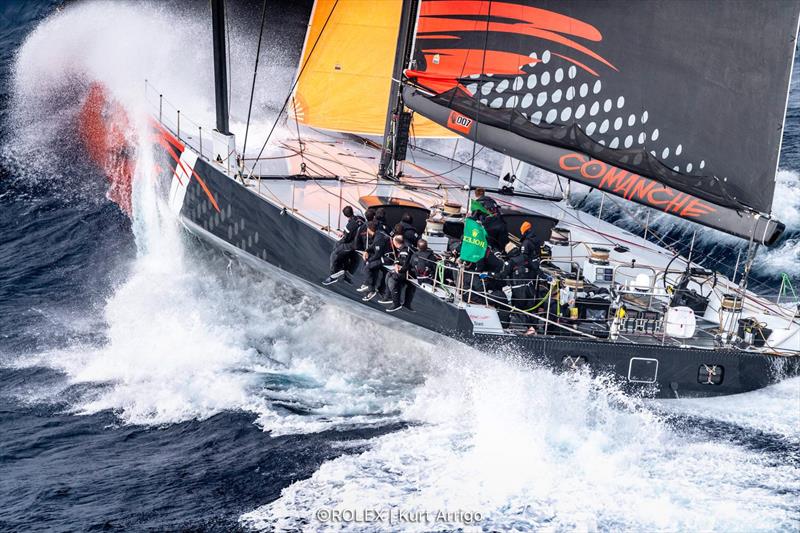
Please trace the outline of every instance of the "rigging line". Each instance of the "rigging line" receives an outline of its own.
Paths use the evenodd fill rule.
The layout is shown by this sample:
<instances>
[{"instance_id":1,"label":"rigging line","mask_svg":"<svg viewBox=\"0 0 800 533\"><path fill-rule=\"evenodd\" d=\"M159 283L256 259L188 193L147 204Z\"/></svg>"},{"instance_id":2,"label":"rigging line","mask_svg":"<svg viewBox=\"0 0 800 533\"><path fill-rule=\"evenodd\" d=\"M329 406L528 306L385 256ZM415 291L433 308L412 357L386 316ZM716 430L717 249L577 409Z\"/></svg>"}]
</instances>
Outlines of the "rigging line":
<instances>
[{"instance_id":1,"label":"rigging line","mask_svg":"<svg viewBox=\"0 0 800 533\"><path fill-rule=\"evenodd\" d=\"M225 30L226 44L227 66L227 87L229 108L230 110L231 94L231 85L232 69L230 57L230 39L229 16L228 10L225 10ZM230 116L230 111L228 113Z\"/></svg>"},{"instance_id":2,"label":"rigging line","mask_svg":"<svg viewBox=\"0 0 800 533\"><path fill-rule=\"evenodd\" d=\"M301 160L301 167L300 165L301 174L304 174L306 166L304 155L304 145L301 136L299 125L297 118L297 114L296 103L294 96L292 96L292 103L295 120L297 135L299 153Z\"/></svg>"},{"instance_id":3,"label":"rigging line","mask_svg":"<svg viewBox=\"0 0 800 533\"><path fill-rule=\"evenodd\" d=\"M262 8L261 22L254 68L253 77L249 101L245 133L242 151L242 160L245 160L247 142L248 138L254 94L257 76L257 72L259 63L263 32L267 5L267 0L264 0Z\"/></svg>"},{"instance_id":4,"label":"rigging line","mask_svg":"<svg viewBox=\"0 0 800 533\"><path fill-rule=\"evenodd\" d=\"M278 123L280 118L285 110L291 97L322 36L340 0L336 0L315 41L295 80L292 85L280 111L271 128L251 169L248 177L252 175L260 157L263 153Z\"/></svg>"},{"instance_id":5,"label":"rigging line","mask_svg":"<svg viewBox=\"0 0 800 533\"><path fill-rule=\"evenodd\" d=\"M606 195L607 198L636 224L642 229L645 229L645 227L626 206L617 201L618 200L611 195ZM655 236L658 244L662 245L667 249L674 252L673 247L665 241L666 237L658 233L648 226L647 228L648 232ZM673 244L677 244L676 240ZM661 215L661 212L657 213Z\"/></svg>"},{"instance_id":6,"label":"rigging line","mask_svg":"<svg viewBox=\"0 0 800 533\"><path fill-rule=\"evenodd\" d=\"M473 143L473 154L470 160L461 162L456 166L448 170L441 173L431 174L425 174L418 176L411 176L416 179L425 179L441 177L442 178L451 173L468 164L474 169L474 159L484 150L485 146L481 146L481 149L475 152L475 143ZM419 169L424 169L428 172L430 171L418 163L412 162L411 164Z\"/></svg>"},{"instance_id":7,"label":"rigging line","mask_svg":"<svg viewBox=\"0 0 800 533\"><path fill-rule=\"evenodd\" d=\"M317 173L319 177L326 176L336 176L336 175L322 164L310 157L309 164L322 170L324 173L312 168L311 171ZM355 181L351 178L349 179L343 176L337 176L341 182L351 185L360 186L368 186L374 183L371 175L370 180L360 181ZM327 189L312 176L309 176L310 180L323 191L337 198L339 197L338 192L333 192ZM400 183L393 183L391 186L406 190L414 191L417 187L411 185ZM361 171L355 167L351 167L332 158L319 158L346 168L351 168ZM417 193L421 198L426 195L440 198L442 196L430 191L426 191L423 193ZM285 144L281 144L284 148L299 155L297 149Z\"/></svg>"},{"instance_id":8,"label":"rigging line","mask_svg":"<svg viewBox=\"0 0 800 533\"><path fill-rule=\"evenodd\" d=\"M472 160L470 165L469 186L467 193L466 209L468 213L470 210L470 203L473 183L474 163L478 129L479 125L479 121L478 121L480 109L480 99L477 99L477 102L475 114L475 125L472 155ZM488 19L487 19L484 42L481 71L481 75L484 75L486 55L488 46L489 26ZM490 0L488 6L488 13L491 14L491 0Z\"/></svg>"},{"instance_id":9,"label":"rigging line","mask_svg":"<svg viewBox=\"0 0 800 533\"><path fill-rule=\"evenodd\" d=\"M463 161L433 151L422 147L423 146L415 146L412 150L417 150L432 157L441 159L453 163L459 163L459 167L469 162L469 160ZM489 171L476 167L475 170L493 178L497 178L497 175ZM457 144L461 137L457 137L455 145L457 149ZM485 147L483 145L476 155L478 155ZM455 148L454 153L455 155Z\"/></svg>"}]
</instances>

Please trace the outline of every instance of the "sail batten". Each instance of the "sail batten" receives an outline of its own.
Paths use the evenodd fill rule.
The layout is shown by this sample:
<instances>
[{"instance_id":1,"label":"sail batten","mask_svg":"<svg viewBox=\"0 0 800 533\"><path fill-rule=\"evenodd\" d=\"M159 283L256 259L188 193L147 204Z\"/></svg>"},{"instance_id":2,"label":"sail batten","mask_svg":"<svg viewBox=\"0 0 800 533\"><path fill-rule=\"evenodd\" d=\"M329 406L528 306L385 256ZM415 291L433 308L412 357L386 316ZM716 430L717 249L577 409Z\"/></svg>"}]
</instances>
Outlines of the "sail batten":
<instances>
[{"instance_id":1,"label":"sail batten","mask_svg":"<svg viewBox=\"0 0 800 533\"><path fill-rule=\"evenodd\" d=\"M422 0L412 67L405 73L411 84L425 91L432 102L456 114L438 121L459 134L469 135L471 127L491 126L538 144L550 145L578 154L585 175L586 165L605 166L612 174L603 184L617 183L610 192L635 202L634 193L648 187L668 188L689 205L667 212L742 236L754 231L744 215L733 228L712 220L721 210L767 216L771 209L800 5L789 1L758 2L709 0L632 3L620 0L554 2L546 0L471 1ZM520 159L570 177L570 162L539 161L524 153Z\"/></svg>"}]
</instances>

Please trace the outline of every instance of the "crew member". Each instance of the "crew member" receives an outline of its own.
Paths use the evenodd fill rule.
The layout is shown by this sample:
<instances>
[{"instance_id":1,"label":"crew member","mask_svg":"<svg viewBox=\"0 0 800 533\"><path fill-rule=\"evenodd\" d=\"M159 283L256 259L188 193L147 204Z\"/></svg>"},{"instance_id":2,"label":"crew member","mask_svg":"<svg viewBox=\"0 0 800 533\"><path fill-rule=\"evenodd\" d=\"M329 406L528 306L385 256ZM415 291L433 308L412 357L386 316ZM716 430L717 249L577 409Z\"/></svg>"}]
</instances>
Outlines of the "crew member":
<instances>
[{"instance_id":1,"label":"crew member","mask_svg":"<svg viewBox=\"0 0 800 533\"><path fill-rule=\"evenodd\" d=\"M354 242L354 250L361 255L369 248L370 240L367 234L368 230L368 224L375 219L376 213L375 208L368 208L364 214L366 221L366 223L362 225ZM357 292L366 292L370 287L366 284L362 284L357 290Z\"/></svg>"},{"instance_id":2,"label":"crew member","mask_svg":"<svg viewBox=\"0 0 800 533\"><path fill-rule=\"evenodd\" d=\"M508 241L508 230L500 209L496 201L485 194L484 188L476 188L475 193L476 200L489 214L479 211L474 211L471 217L481 222L487 233L487 244L494 250L503 251Z\"/></svg>"},{"instance_id":3,"label":"crew member","mask_svg":"<svg viewBox=\"0 0 800 533\"><path fill-rule=\"evenodd\" d=\"M391 305L386 311L392 313L400 310L403 306L401 298L404 289L406 289L406 301L410 304L408 290L411 286L407 279L410 266L410 260L412 253L409 247L404 242L402 235L395 235L392 239L392 252L394 259L392 270L388 273L386 282Z\"/></svg>"},{"instance_id":4,"label":"crew member","mask_svg":"<svg viewBox=\"0 0 800 533\"><path fill-rule=\"evenodd\" d=\"M379 225L377 220L372 220L367 226L367 232L366 239L370 244L362 254L366 266L367 274L366 282L368 293L362 300L368 301L375 297L379 291L383 289L385 271L383 267L383 261L384 255L389 247L389 238L387 234L379 229Z\"/></svg>"},{"instance_id":5,"label":"crew member","mask_svg":"<svg viewBox=\"0 0 800 533\"><path fill-rule=\"evenodd\" d=\"M520 247L520 252L530 260L538 262L543 244L543 240L536 233L532 225L529 221L526 221L521 224L520 229L521 238Z\"/></svg>"},{"instance_id":6,"label":"crew member","mask_svg":"<svg viewBox=\"0 0 800 533\"><path fill-rule=\"evenodd\" d=\"M330 267L329 276L323 281L323 285L329 285L338 281L347 271L351 267L354 254L356 238L365 221L363 217L354 214L353 208L349 205L343 208L342 213L347 219L347 223L341 237L334 246L330 256Z\"/></svg>"},{"instance_id":7,"label":"crew member","mask_svg":"<svg viewBox=\"0 0 800 533\"><path fill-rule=\"evenodd\" d=\"M486 196L486 192L484 188L479 187L475 189L475 197L476 201L482 205L490 215L495 215L500 213L500 209L497 203L492 197Z\"/></svg>"},{"instance_id":8,"label":"crew member","mask_svg":"<svg viewBox=\"0 0 800 533\"><path fill-rule=\"evenodd\" d=\"M419 235L413 225L413 219L412 215L408 213L404 213L401 220L402 232L404 243L412 249L417 248L417 244L419 239Z\"/></svg>"},{"instance_id":9,"label":"crew member","mask_svg":"<svg viewBox=\"0 0 800 533\"><path fill-rule=\"evenodd\" d=\"M387 234L388 235L390 231L386 218L385 208L380 207L376 210L375 219L378 223L378 229Z\"/></svg>"},{"instance_id":10,"label":"crew member","mask_svg":"<svg viewBox=\"0 0 800 533\"><path fill-rule=\"evenodd\" d=\"M432 284L432 278L434 274L436 265L438 258L434 252L428 248L428 243L424 238L420 238L417 243L418 250L411 256L411 270L412 274L420 284Z\"/></svg>"},{"instance_id":11,"label":"crew member","mask_svg":"<svg viewBox=\"0 0 800 533\"><path fill-rule=\"evenodd\" d=\"M515 310L511 315L510 320L512 324L523 327L531 327L535 320L529 315L534 305L533 284L538 273L538 268L533 268L530 258L517 248L509 250L508 257L508 270L511 280L511 304Z\"/></svg>"}]
</instances>

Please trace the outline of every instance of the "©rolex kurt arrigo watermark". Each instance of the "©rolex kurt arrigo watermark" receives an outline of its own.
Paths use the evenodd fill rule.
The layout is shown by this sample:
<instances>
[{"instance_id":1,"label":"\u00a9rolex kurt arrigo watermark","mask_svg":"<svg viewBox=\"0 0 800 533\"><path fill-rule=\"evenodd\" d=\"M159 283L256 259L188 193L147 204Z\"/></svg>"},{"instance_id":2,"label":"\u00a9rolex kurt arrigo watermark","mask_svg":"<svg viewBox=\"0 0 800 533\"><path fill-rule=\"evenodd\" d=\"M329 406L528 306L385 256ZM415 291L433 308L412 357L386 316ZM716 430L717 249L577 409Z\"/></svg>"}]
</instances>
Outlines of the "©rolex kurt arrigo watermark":
<instances>
[{"instance_id":1,"label":"\u00a9rolex kurt arrigo watermark","mask_svg":"<svg viewBox=\"0 0 800 533\"><path fill-rule=\"evenodd\" d=\"M425 525L448 524L477 525L484 519L480 511L436 509L430 510L388 508L328 508L318 508L314 513L316 520L323 523L357 524L392 525L410 524Z\"/></svg>"}]
</instances>

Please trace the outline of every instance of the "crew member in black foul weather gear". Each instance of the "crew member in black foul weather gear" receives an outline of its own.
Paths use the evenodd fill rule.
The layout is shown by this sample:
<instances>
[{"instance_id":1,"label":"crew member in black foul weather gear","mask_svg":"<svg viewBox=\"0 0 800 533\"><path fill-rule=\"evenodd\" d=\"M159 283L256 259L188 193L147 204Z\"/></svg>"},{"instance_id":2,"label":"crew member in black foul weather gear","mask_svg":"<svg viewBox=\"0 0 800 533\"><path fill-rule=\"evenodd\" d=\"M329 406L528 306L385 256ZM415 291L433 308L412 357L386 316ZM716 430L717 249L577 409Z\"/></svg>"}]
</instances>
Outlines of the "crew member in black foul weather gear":
<instances>
[{"instance_id":1,"label":"crew member in black foul weather gear","mask_svg":"<svg viewBox=\"0 0 800 533\"><path fill-rule=\"evenodd\" d=\"M367 235L367 228L369 223L375 219L376 211L374 208L368 208L364 214L366 221L366 223L362 225L357 236L356 237L354 246L355 250L359 255L363 255L362 252L366 251L369 245L369 239ZM366 292L370 287L366 284L362 284L357 290L357 292Z\"/></svg>"},{"instance_id":2,"label":"crew member in black foul weather gear","mask_svg":"<svg viewBox=\"0 0 800 533\"><path fill-rule=\"evenodd\" d=\"M411 266L410 271L416 279L418 283L423 284L425 283L430 284L434 283L432 279L435 271L436 265L439 259L433 251L428 248L428 242L424 239L419 239L417 243L418 249L412 256L410 260Z\"/></svg>"},{"instance_id":3,"label":"crew member in black foul weather gear","mask_svg":"<svg viewBox=\"0 0 800 533\"><path fill-rule=\"evenodd\" d=\"M387 285L388 291L391 297L391 305L386 311L391 313L398 311L404 306L401 299L405 288L405 301L407 306L410 305L410 301L413 296L410 292L413 291L413 285L408 283L408 275L411 264L410 261L412 253L408 245L404 243L402 235L394 235L392 242L392 248L394 259L394 263L391 270L387 275Z\"/></svg>"},{"instance_id":4,"label":"crew member in black foul weather gear","mask_svg":"<svg viewBox=\"0 0 800 533\"><path fill-rule=\"evenodd\" d=\"M538 260L540 256L543 243L542 239L537 235L531 223L525 220L520 227L521 240L520 249L521 254L527 257L531 260Z\"/></svg>"},{"instance_id":5,"label":"crew member in black foul weather gear","mask_svg":"<svg viewBox=\"0 0 800 533\"><path fill-rule=\"evenodd\" d=\"M343 208L342 213L347 219L347 223L341 237L335 245L330 257L330 276L323 281L323 285L329 285L339 280L351 267L355 258L354 250L355 252L356 239L360 230L365 223L364 218L354 214L353 208L348 205Z\"/></svg>"},{"instance_id":6,"label":"crew member in black foul weather gear","mask_svg":"<svg viewBox=\"0 0 800 533\"><path fill-rule=\"evenodd\" d=\"M479 187L475 189L475 195L476 201L482 205L490 215L494 215L499 214L500 210L498 205L494 199L490 197L485 195L485 189Z\"/></svg>"},{"instance_id":7,"label":"crew member in black foul weather gear","mask_svg":"<svg viewBox=\"0 0 800 533\"><path fill-rule=\"evenodd\" d=\"M419 236L413 224L413 219L412 215L408 213L403 213L401 224L402 228L402 233L405 245L413 249L417 248L417 244L419 239Z\"/></svg>"},{"instance_id":8,"label":"crew member in black foul weather gear","mask_svg":"<svg viewBox=\"0 0 800 533\"><path fill-rule=\"evenodd\" d=\"M517 247L508 252L508 276L511 280L511 304L514 309L510 317L510 324L519 327L529 327L534 325L534 319L526 313L532 312L535 304L534 291L535 280L539 275L538 261L522 253Z\"/></svg>"},{"instance_id":9,"label":"crew member in black foul weather gear","mask_svg":"<svg viewBox=\"0 0 800 533\"><path fill-rule=\"evenodd\" d=\"M386 220L386 216L385 209L379 206L375 213L375 219L378 223L378 230L382 231L388 235L390 233L390 229Z\"/></svg>"},{"instance_id":10,"label":"crew member in black foul weather gear","mask_svg":"<svg viewBox=\"0 0 800 533\"><path fill-rule=\"evenodd\" d=\"M487 233L487 243L491 249L503 251L508 241L508 231L499 206L495 200L485 194L484 188L477 188L475 191L476 202L482 207L485 212L478 210L473 212L472 217L481 222Z\"/></svg>"},{"instance_id":11,"label":"crew member in black foul weather gear","mask_svg":"<svg viewBox=\"0 0 800 533\"><path fill-rule=\"evenodd\" d=\"M367 226L366 242L368 243L366 250L361 254L364 260L367 273L367 277L366 282L368 293L362 300L368 301L375 297L379 290L383 289L385 271L383 267L383 258L389 247L389 236L378 228L379 225L377 220L373 220Z\"/></svg>"}]
</instances>

